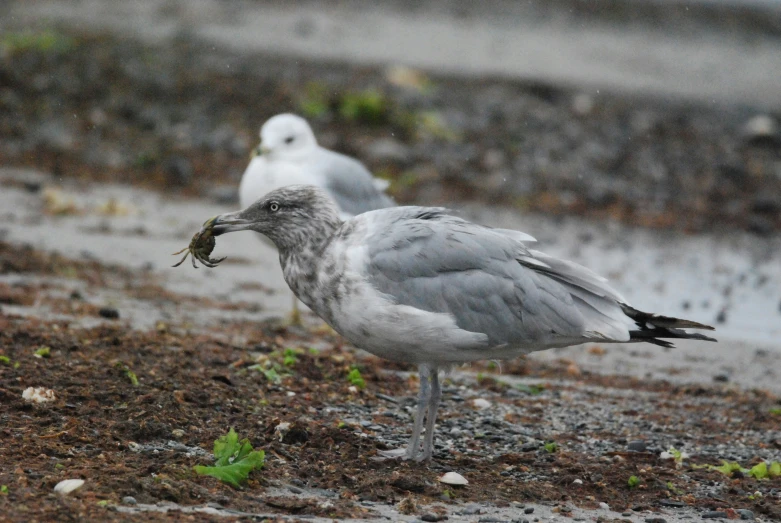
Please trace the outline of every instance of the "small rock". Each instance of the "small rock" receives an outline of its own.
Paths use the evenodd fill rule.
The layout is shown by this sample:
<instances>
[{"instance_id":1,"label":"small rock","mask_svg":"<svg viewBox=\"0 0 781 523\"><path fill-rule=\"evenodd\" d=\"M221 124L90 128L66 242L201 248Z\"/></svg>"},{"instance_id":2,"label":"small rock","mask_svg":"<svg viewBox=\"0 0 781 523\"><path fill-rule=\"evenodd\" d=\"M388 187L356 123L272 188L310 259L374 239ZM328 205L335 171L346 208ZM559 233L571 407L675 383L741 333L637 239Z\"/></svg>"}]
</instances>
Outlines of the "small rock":
<instances>
[{"instance_id":1,"label":"small rock","mask_svg":"<svg viewBox=\"0 0 781 523\"><path fill-rule=\"evenodd\" d=\"M575 479L573 482L573 484L582 485L583 483L584 482L580 479Z\"/></svg>"},{"instance_id":2,"label":"small rock","mask_svg":"<svg viewBox=\"0 0 781 523\"><path fill-rule=\"evenodd\" d=\"M666 519L661 517L650 517L645 519L645 523L667 523Z\"/></svg>"},{"instance_id":3,"label":"small rock","mask_svg":"<svg viewBox=\"0 0 781 523\"><path fill-rule=\"evenodd\" d=\"M682 508L686 506L686 503L678 501L663 499L659 501L659 505L666 507L677 508Z\"/></svg>"},{"instance_id":4,"label":"small rock","mask_svg":"<svg viewBox=\"0 0 781 523\"><path fill-rule=\"evenodd\" d=\"M620 515L622 515L622 517L628 517L633 515L632 512L624 512Z\"/></svg>"},{"instance_id":5,"label":"small rock","mask_svg":"<svg viewBox=\"0 0 781 523\"><path fill-rule=\"evenodd\" d=\"M447 517L447 516L435 514L436 513L424 513L420 518L422 521L427 522L437 522L449 519Z\"/></svg>"},{"instance_id":6,"label":"small rock","mask_svg":"<svg viewBox=\"0 0 781 523\"><path fill-rule=\"evenodd\" d=\"M104 307L99 309L98 313L101 317L109 319L118 319L120 316L119 312L117 309L109 307Z\"/></svg>"},{"instance_id":7,"label":"small rock","mask_svg":"<svg viewBox=\"0 0 781 523\"><path fill-rule=\"evenodd\" d=\"M754 520L755 518L754 514L751 510L745 509L736 509L736 513L740 516L741 520Z\"/></svg>"},{"instance_id":8,"label":"small rock","mask_svg":"<svg viewBox=\"0 0 781 523\"><path fill-rule=\"evenodd\" d=\"M84 485L85 481L81 479L67 479L59 482L54 488L54 492L61 494L66 495L76 490Z\"/></svg>"},{"instance_id":9,"label":"small rock","mask_svg":"<svg viewBox=\"0 0 781 523\"><path fill-rule=\"evenodd\" d=\"M304 491L300 488L293 486L289 486L287 487L289 491L295 494L302 494L303 492Z\"/></svg>"},{"instance_id":10,"label":"small rock","mask_svg":"<svg viewBox=\"0 0 781 523\"><path fill-rule=\"evenodd\" d=\"M524 514L532 514L534 511L535 510L534 507L528 507L524 509Z\"/></svg>"},{"instance_id":11,"label":"small rock","mask_svg":"<svg viewBox=\"0 0 781 523\"><path fill-rule=\"evenodd\" d=\"M446 484L456 486L463 486L468 484L468 481L461 475L455 472L448 472L438 479L440 482Z\"/></svg>"},{"instance_id":12,"label":"small rock","mask_svg":"<svg viewBox=\"0 0 781 523\"><path fill-rule=\"evenodd\" d=\"M778 139L779 130L778 125L774 118L768 115L757 115L746 122L743 129L743 133L749 143L772 142Z\"/></svg>"},{"instance_id":13,"label":"small rock","mask_svg":"<svg viewBox=\"0 0 781 523\"><path fill-rule=\"evenodd\" d=\"M704 519L715 519L722 518L726 519L728 516L726 512L724 511L710 511L703 513L701 517Z\"/></svg>"},{"instance_id":14,"label":"small rock","mask_svg":"<svg viewBox=\"0 0 781 523\"><path fill-rule=\"evenodd\" d=\"M600 502L599 505L600 508L604 510L609 510L610 508L608 504L604 502Z\"/></svg>"},{"instance_id":15,"label":"small rock","mask_svg":"<svg viewBox=\"0 0 781 523\"><path fill-rule=\"evenodd\" d=\"M635 440L628 443L627 448L629 451L638 452L647 452L647 446L645 441L639 440Z\"/></svg>"},{"instance_id":16,"label":"small rock","mask_svg":"<svg viewBox=\"0 0 781 523\"><path fill-rule=\"evenodd\" d=\"M22 396L25 401L36 403L43 403L56 400L56 396L53 390L40 387L28 387L23 391Z\"/></svg>"},{"instance_id":17,"label":"small rock","mask_svg":"<svg viewBox=\"0 0 781 523\"><path fill-rule=\"evenodd\" d=\"M491 406L491 402L482 398L477 398L472 400L472 402L473 406L477 408L482 410L483 409L489 408Z\"/></svg>"},{"instance_id":18,"label":"small rock","mask_svg":"<svg viewBox=\"0 0 781 523\"><path fill-rule=\"evenodd\" d=\"M180 429L175 429L173 430L172 431L172 435L177 438L180 438L184 436L185 432L184 430Z\"/></svg>"},{"instance_id":19,"label":"small rock","mask_svg":"<svg viewBox=\"0 0 781 523\"><path fill-rule=\"evenodd\" d=\"M137 501L134 497L130 496L126 496L122 498L122 503L128 505L136 505Z\"/></svg>"},{"instance_id":20,"label":"small rock","mask_svg":"<svg viewBox=\"0 0 781 523\"><path fill-rule=\"evenodd\" d=\"M539 442L535 441L531 441L522 445L519 449L522 452L528 452L533 451L539 448L541 445Z\"/></svg>"},{"instance_id":21,"label":"small rock","mask_svg":"<svg viewBox=\"0 0 781 523\"><path fill-rule=\"evenodd\" d=\"M287 434L290 428L291 424L288 422L280 422L274 429L274 434L279 440L281 442Z\"/></svg>"},{"instance_id":22,"label":"small rock","mask_svg":"<svg viewBox=\"0 0 781 523\"><path fill-rule=\"evenodd\" d=\"M721 373L714 376L713 375L713 380L717 382L725 382L725 383L729 381L729 375L725 373Z\"/></svg>"}]
</instances>

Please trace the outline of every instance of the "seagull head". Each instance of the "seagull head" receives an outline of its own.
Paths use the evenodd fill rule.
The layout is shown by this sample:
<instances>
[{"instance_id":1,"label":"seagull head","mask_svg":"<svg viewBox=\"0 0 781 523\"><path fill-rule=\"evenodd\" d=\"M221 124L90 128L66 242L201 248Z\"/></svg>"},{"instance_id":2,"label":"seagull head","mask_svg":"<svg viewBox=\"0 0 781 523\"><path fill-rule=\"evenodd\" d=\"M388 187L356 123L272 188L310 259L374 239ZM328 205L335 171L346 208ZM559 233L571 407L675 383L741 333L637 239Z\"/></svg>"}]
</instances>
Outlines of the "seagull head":
<instances>
[{"instance_id":1,"label":"seagull head","mask_svg":"<svg viewBox=\"0 0 781 523\"><path fill-rule=\"evenodd\" d=\"M261 128L260 133L261 142L256 152L277 159L292 160L306 155L317 147L317 141L311 128L305 119L294 114L284 113L275 116L266 121Z\"/></svg>"},{"instance_id":2,"label":"seagull head","mask_svg":"<svg viewBox=\"0 0 781 523\"><path fill-rule=\"evenodd\" d=\"M280 251L300 249L317 241L326 241L342 223L337 206L323 189L309 185L291 185L274 190L241 211L219 215L212 220L212 235L217 236L232 232L251 230L265 235L275 244Z\"/></svg>"}]
</instances>

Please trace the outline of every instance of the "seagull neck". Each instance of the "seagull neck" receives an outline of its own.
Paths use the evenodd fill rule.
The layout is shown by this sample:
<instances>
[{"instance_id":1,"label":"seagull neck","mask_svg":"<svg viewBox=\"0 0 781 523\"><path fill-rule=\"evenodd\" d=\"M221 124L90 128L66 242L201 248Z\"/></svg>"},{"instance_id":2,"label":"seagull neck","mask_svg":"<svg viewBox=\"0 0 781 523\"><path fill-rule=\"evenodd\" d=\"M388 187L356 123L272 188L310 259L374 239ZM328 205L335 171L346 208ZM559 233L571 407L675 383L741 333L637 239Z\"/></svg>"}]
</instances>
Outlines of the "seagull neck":
<instances>
[{"instance_id":1,"label":"seagull neck","mask_svg":"<svg viewBox=\"0 0 781 523\"><path fill-rule=\"evenodd\" d=\"M290 288L302 301L308 305L308 297L317 284L320 265L332 240L343 223L335 216L333 220L325 220L319 221L318 226L299 230L294 240L278 246L280 262L284 277Z\"/></svg>"}]
</instances>

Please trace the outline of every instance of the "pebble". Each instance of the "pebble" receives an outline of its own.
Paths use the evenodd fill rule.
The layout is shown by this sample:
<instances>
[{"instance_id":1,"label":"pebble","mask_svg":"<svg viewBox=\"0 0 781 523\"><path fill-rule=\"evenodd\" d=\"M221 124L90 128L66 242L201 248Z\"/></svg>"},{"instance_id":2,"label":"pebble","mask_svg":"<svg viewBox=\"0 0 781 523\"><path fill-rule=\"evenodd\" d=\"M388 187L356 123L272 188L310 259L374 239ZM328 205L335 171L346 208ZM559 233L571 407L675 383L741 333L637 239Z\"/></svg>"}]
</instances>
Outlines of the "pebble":
<instances>
[{"instance_id":1,"label":"pebble","mask_svg":"<svg viewBox=\"0 0 781 523\"><path fill-rule=\"evenodd\" d=\"M524 509L524 514L532 514L534 511L535 510L534 507L528 507Z\"/></svg>"},{"instance_id":2,"label":"pebble","mask_svg":"<svg viewBox=\"0 0 781 523\"><path fill-rule=\"evenodd\" d=\"M599 505L600 508L605 510L609 510L610 508L608 504L604 502L600 502Z\"/></svg>"},{"instance_id":3,"label":"pebble","mask_svg":"<svg viewBox=\"0 0 781 523\"><path fill-rule=\"evenodd\" d=\"M122 503L128 505L135 505L137 504L137 500L132 496L126 496L122 498Z\"/></svg>"},{"instance_id":4,"label":"pebble","mask_svg":"<svg viewBox=\"0 0 781 523\"><path fill-rule=\"evenodd\" d=\"M702 518L705 519L710 519L725 518L725 520L728 516L726 512L722 511L709 511L702 514Z\"/></svg>"},{"instance_id":5,"label":"pebble","mask_svg":"<svg viewBox=\"0 0 781 523\"><path fill-rule=\"evenodd\" d=\"M740 516L741 520L754 520L755 517L753 512L751 510L745 509L736 509L736 513Z\"/></svg>"},{"instance_id":6,"label":"pebble","mask_svg":"<svg viewBox=\"0 0 781 523\"><path fill-rule=\"evenodd\" d=\"M116 308L108 307L104 307L99 309L98 313L101 317L109 319L118 319L120 316L119 312Z\"/></svg>"},{"instance_id":7,"label":"pebble","mask_svg":"<svg viewBox=\"0 0 781 523\"><path fill-rule=\"evenodd\" d=\"M427 522L438 522L447 519L447 516L435 514L436 513L424 513L420 518L422 521Z\"/></svg>"},{"instance_id":8,"label":"pebble","mask_svg":"<svg viewBox=\"0 0 781 523\"><path fill-rule=\"evenodd\" d=\"M446 484L456 486L463 486L469 484L466 478L459 474L454 472L448 472L438 479L440 482Z\"/></svg>"},{"instance_id":9,"label":"pebble","mask_svg":"<svg viewBox=\"0 0 781 523\"><path fill-rule=\"evenodd\" d=\"M472 401L473 406L479 409L485 409L490 407L491 406L491 402L482 398L478 398L473 400Z\"/></svg>"},{"instance_id":10,"label":"pebble","mask_svg":"<svg viewBox=\"0 0 781 523\"><path fill-rule=\"evenodd\" d=\"M642 440L636 440L628 442L627 448L629 451L640 452L647 452L647 447L646 442Z\"/></svg>"},{"instance_id":11,"label":"pebble","mask_svg":"<svg viewBox=\"0 0 781 523\"><path fill-rule=\"evenodd\" d=\"M50 402L56 400L56 396L53 390L42 387L27 387L22 394L23 399L29 402L40 403Z\"/></svg>"},{"instance_id":12,"label":"pebble","mask_svg":"<svg viewBox=\"0 0 781 523\"><path fill-rule=\"evenodd\" d=\"M54 488L54 492L65 495L70 493L76 490L84 485L85 481L81 479L68 479L59 482Z\"/></svg>"},{"instance_id":13,"label":"pebble","mask_svg":"<svg viewBox=\"0 0 781 523\"><path fill-rule=\"evenodd\" d=\"M645 519L645 523L667 523L666 519L661 517L650 517Z\"/></svg>"}]
</instances>

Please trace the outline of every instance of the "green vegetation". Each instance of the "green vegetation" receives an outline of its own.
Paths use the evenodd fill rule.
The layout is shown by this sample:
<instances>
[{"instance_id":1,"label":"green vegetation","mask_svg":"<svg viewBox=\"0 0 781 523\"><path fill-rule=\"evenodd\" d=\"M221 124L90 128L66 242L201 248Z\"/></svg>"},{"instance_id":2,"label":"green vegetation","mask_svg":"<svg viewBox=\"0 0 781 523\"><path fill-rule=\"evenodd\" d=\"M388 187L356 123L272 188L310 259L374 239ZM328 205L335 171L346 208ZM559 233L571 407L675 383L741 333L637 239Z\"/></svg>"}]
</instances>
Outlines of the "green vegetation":
<instances>
[{"instance_id":1,"label":"green vegetation","mask_svg":"<svg viewBox=\"0 0 781 523\"><path fill-rule=\"evenodd\" d=\"M640 484L640 480L636 475L635 477L634 475L629 478L627 483L629 488L632 489L636 488Z\"/></svg>"},{"instance_id":2,"label":"green vegetation","mask_svg":"<svg viewBox=\"0 0 781 523\"><path fill-rule=\"evenodd\" d=\"M297 354L299 353L294 349L288 348L283 351L283 365L287 367L293 367L298 361Z\"/></svg>"},{"instance_id":3,"label":"green vegetation","mask_svg":"<svg viewBox=\"0 0 781 523\"><path fill-rule=\"evenodd\" d=\"M216 478L225 483L237 488L246 480L250 472L263 467L265 460L265 451L256 451L246 438L240 441L236 432L231 428L228 434L217 439L214 443L215 466L203 466L199 465L194 467L196 473L202 475L208 475Z\"/></svg>"},{"instance_id":4,"label":"green vegetation","mask_svg":"<svg viewBox=\"0 0 781 523\"><path fill-rule=\"evenodd\" d=\"M781 416L781 407L774 407L769 410L769 413L774 416Z\"/></svg>"},{"instance_id":5,"label":"green vegetation","mask_svg":"<svg viewBox=\"0 0 781 523\"><path fill-rule=\"evenodd\" d=\"M364 389L366 385L365 381L361 374L359 368L353 367L348 374L347 379L351 384L359 389Z\"/></svg>"},{"instance_id":6,"label":"green vegetation","mask_svg":"<svg viewBox=\"0 0 781 523\"><path fill-rule=\"evenodd\" d=\"M388 102L384 94L374 89L370 89L359 92L348 92L343 95L339 107L339 115L346 120L360 122L370 124L379 124L385 122L388 117Z\"/></svg>"},{"instance_id":7,"label":"green vegetation","mask_svg":"<svg viewBox=\"0 0 781 523\"><path fill-rule=\"evenodd\" d=\"M667 489L671 492L676 495L681 495L685 493L682 490L677 488L670 480L666 484Z\"/></svg>"},{"instance_id":8,"label":"green vegetation","mask_svg":"<svg viewBox=\"0 0 781 523\"><path fill-rule=\"evenodd\" d=\"M514 387L520 391L533 396L541 394L545 389L545 385L534 385L518 384Z\"/></svg>"},{"instance_id":9,"label":"green vegetation","mask_svg":"<svg viewBox=\"0 0 781 523\"><path fill-rule=\"evenodd\" d=\"M0 364L6 365L10 365L11 361L9 357L4 355L0 355Z\"/></svg>"},{"instance_id":10,"label":"green vegetation","mask_svg":"<svg viewBox=\"0 0 781 523\"><path fill-rule=\"evenodd\" d=\"M558 446L556 442L552 441L544 443L544 450L548 453L556 453L558 450Z\"/></svg>"},{"instance_id":11,"label":"green vegetation","mask_svg":"<svg viewBox=\"0 0 781 523\"><path fill-rule=\"evenodd\" d=\"M328 112L330 107L327 85L319 82L309 82L304 89L304 94L298 102L298 110L304 117L312 119L320 118Z\"/></svg>"},{"instance_id":12,"label":"green vegetation","mask_svg":"<svg viewBox=\"0 0 781 523\"><path fill-rule=\"evenodd\" d=\"M769 479L777 477L781 477L781 462L774 461L769 463L764 461L748 469L744 468L737 462L729 462L726 460L722 460L722 465L718 466L706 464L707 465L691 465L695 469L705 469L718 471L726 476L731 477L736 472L753 477L756 479Z\"/></svg>"},{"instance_id":13,"label":"green vegetation","mask_svg":"<svg viewBox=\"0 0 781 523\"><path fill-rule=\"evenodd\" d=\"M139 381L136 375L129 367L129 366L121 362L117 362L115 365L115 368L125 375L133 386L139 386Z\"/></svg>"},{"instance_id":14,"label":"green vegetation","mask_svg":"<svg viewBox=\"0 0 781 523\"><path fill-rule=\"evenodd\" d=\"M4 485L0 486L0 494L5 495L7 495L9 492L8 486L7 485Z\"/></svg>"},{"instance_id":15,"label":"green vegetation","mask_svg":"<svg viewBox=\"0 0 781 523\"><path fill-rule=\"evenodd\" d=\"M51 351L50 347L46 346L41 346L34 352L34 356L38 358L50 358L51 356Z\"/></svg>"},{"instance_id":16,"label":"green vegetation","mask_svg":"<svg viewBox=\"0 0 781 523\"><path fill-rule=\"evenodd\" d=\"M76 46L76 42L71 38L53 30L44 30L42 31L31 31L7 32L0 37L0 49L5 53L14 54L31 51L47 54L63 54L71 50Z\"/></svg>"}]
</instances>

